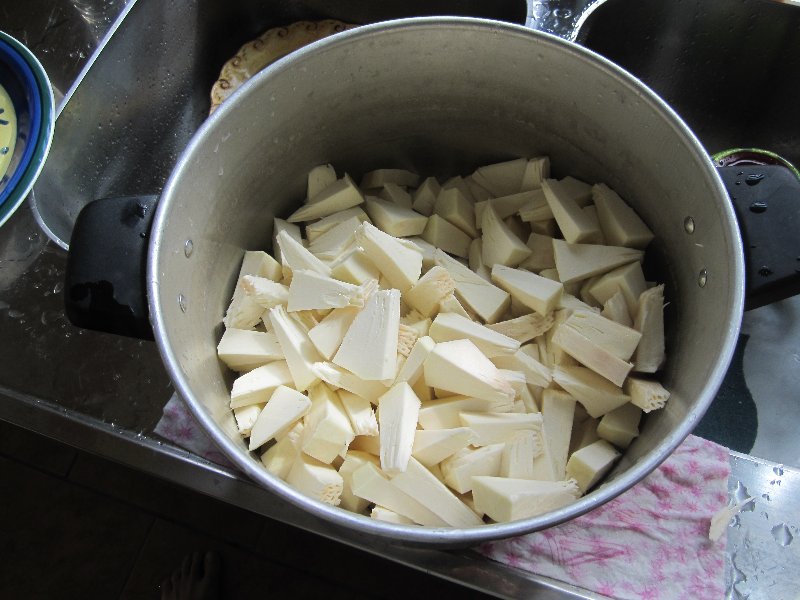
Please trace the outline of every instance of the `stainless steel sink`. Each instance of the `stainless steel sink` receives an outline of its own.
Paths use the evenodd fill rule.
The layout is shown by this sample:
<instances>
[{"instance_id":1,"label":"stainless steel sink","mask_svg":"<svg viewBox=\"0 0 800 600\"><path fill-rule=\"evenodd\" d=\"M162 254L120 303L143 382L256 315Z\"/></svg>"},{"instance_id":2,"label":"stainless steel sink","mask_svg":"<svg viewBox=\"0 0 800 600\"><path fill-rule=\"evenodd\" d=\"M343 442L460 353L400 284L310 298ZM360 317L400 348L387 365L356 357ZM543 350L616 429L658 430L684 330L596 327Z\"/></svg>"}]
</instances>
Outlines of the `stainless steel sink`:
<instances>
[{"instance_id":1,"label":"stainless steel sink","mask_svg":"<svg viewBox=\"0 0 800 600\"><path fill-rule=\"evenodd\" d=\"M796 165L800 164L800 6L796 3L761 0L609 0L595 5L578 31L577 41L617 63L641 79L672 105L698 136L710 153L732 148L753 147L774 151Z\"/></svg>"}]
</instances>

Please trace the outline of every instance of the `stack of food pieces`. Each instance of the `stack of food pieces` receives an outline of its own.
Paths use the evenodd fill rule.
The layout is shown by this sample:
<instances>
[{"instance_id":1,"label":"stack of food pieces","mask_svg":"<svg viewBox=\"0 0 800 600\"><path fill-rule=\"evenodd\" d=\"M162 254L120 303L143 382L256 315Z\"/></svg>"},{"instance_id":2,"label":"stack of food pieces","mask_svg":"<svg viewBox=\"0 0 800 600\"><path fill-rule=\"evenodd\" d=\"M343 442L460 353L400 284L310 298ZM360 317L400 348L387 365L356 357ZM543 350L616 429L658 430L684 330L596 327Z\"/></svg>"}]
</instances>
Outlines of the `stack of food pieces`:
<instances>
[{"instance_id":1,"label":"stack of food pieces","mask_svg":"<svg viewBox=\"0 0 800 600\"><path fill-rule=\"evenodd\" d=\"M459 528L526 518L566 506L596 485L637 435L642 414L663 407L669 394L653 377L664 361L663 287L646 281L640 264L653 234L621 197L603 183L592 186L571 177L551 179L549 159L541 157L492 164L442 182L396 168L366 172L358 186L346 173L340 178L330 164L316 167L309 172L307 199L287 220L274 219L273 253L246 251L218 350L219 358L239 375L232 384L230 404L240 431L268 471L312 498L387 522Z\"/></svg>"}]
</instances>

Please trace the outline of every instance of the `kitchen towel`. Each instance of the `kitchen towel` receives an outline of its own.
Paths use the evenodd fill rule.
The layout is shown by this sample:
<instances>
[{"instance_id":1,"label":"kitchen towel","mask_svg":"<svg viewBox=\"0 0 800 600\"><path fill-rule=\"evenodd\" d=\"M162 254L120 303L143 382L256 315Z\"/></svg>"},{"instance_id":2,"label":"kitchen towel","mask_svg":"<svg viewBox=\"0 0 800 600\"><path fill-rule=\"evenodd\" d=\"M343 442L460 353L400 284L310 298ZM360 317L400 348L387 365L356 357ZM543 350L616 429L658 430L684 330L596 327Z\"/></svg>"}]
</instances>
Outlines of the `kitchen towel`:
<instances>
[{"instance_id":1,"label":"kitchen towel","mask_svg":"<svg viewBox=\"0 0 800 600\"><path fill-rule=\"evenodd\" d=\"M692 434L654 472L623 494L592 511L565 524L523 536L484 544L478 550L487 557L511 566L572 584L620 600L722 599L725 595L725 534L715 543L708 538L711 518L727 505L727 483L730 472L728 449Z\"/></svg>"},{"instance_id":2,"label":"kitchen towel","mask_svg":"<svg viewBox=\"0 0 800 600\"><path fill-rule=\"evenodd\" d=\"M717 599L725 596L725 534L716 542L709 540L710 521L727 503L727 482L730 472L728 449L691 434L654 472L626 492L591 512L556 527L514 538L484 544L476 550L490 559L540 575L563 581L608 597L623 600ZM221 465L231 466L196 422L183 401L173 394L154 432L175 444Z\"/></svg>"}]
</instances>

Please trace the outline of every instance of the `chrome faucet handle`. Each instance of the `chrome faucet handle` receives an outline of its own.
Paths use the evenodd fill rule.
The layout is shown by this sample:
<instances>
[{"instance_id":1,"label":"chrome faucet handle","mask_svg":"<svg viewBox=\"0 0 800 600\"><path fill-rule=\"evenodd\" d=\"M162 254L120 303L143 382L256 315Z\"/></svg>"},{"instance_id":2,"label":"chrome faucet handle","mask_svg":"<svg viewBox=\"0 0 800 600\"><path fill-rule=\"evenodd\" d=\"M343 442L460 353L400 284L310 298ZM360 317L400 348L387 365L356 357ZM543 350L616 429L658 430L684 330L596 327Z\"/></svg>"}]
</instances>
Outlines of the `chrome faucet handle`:
<instances>
[{"instance_id":1,"label":"chrome faucet handle","mask_svg":"<svg viewBox=\"0 0 800 600\"><path fill-rule=\"evenodd\" d=\"M555 35L569 41L577 41L579 31L588 16L606 0L527 0L528 7L525 25L530 28L543 32Z\"/></svg>"}]
</instances>

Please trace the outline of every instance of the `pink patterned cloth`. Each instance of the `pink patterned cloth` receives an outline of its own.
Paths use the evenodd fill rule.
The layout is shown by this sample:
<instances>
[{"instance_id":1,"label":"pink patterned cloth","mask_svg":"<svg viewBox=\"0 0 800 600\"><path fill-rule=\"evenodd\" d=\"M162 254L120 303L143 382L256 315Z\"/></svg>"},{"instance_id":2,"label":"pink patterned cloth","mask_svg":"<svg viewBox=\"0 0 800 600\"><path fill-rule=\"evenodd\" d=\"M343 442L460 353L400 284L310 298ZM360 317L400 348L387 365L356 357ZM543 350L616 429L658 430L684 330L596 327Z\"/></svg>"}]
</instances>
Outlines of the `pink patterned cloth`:
<instances>
[{"instance_id":1,"label":"pink patterned cloth","mask_svg":"<svg viewBox=\"0 0 800 600\"><path fill-rule=\"evenodd\" d=\"M725 593L725 536L715 543L707 539L711 518L727 504L727 481L730 473L729 452L724 447L695 436L689 436L662 465L641 482L620 496L589 513L562 525L520 537L483 544L476 550L495 561L558 580L619 600L722 599ZM183 401L173 394L154 432L166 439L213 462L226 466L232 466L196 422Z\"/></svg>"},{"instance_id":2,"label":"pink patterned cloth","mask_svg":"<svg viewBox=\"0 0 800 600\"><path fill-rule=\"evenodd\" d=\"M724 447L695 436L689 436L661 466L638 484L620 496L589 513L562 525L516 538L483 544L478 550L487 557L511 566L568 583L616 599L647 600L722 599L725 594L725 535L715 543L708 539L710 519L727 504L727 481L730 473L729 452Z\"/></svg>"},{"instance_id":3,"label":"pink patterned cloth","mask_svg":"<svg viewBox=\"0 0 800 600\"><path fill-rule=\"evenodd\" d=\"M178 446L220 465L228 467L233 466L212 441L194 418L187 405L174 393L163 409L163 414L153 432Z\"/></svg>"}]
</instances>

